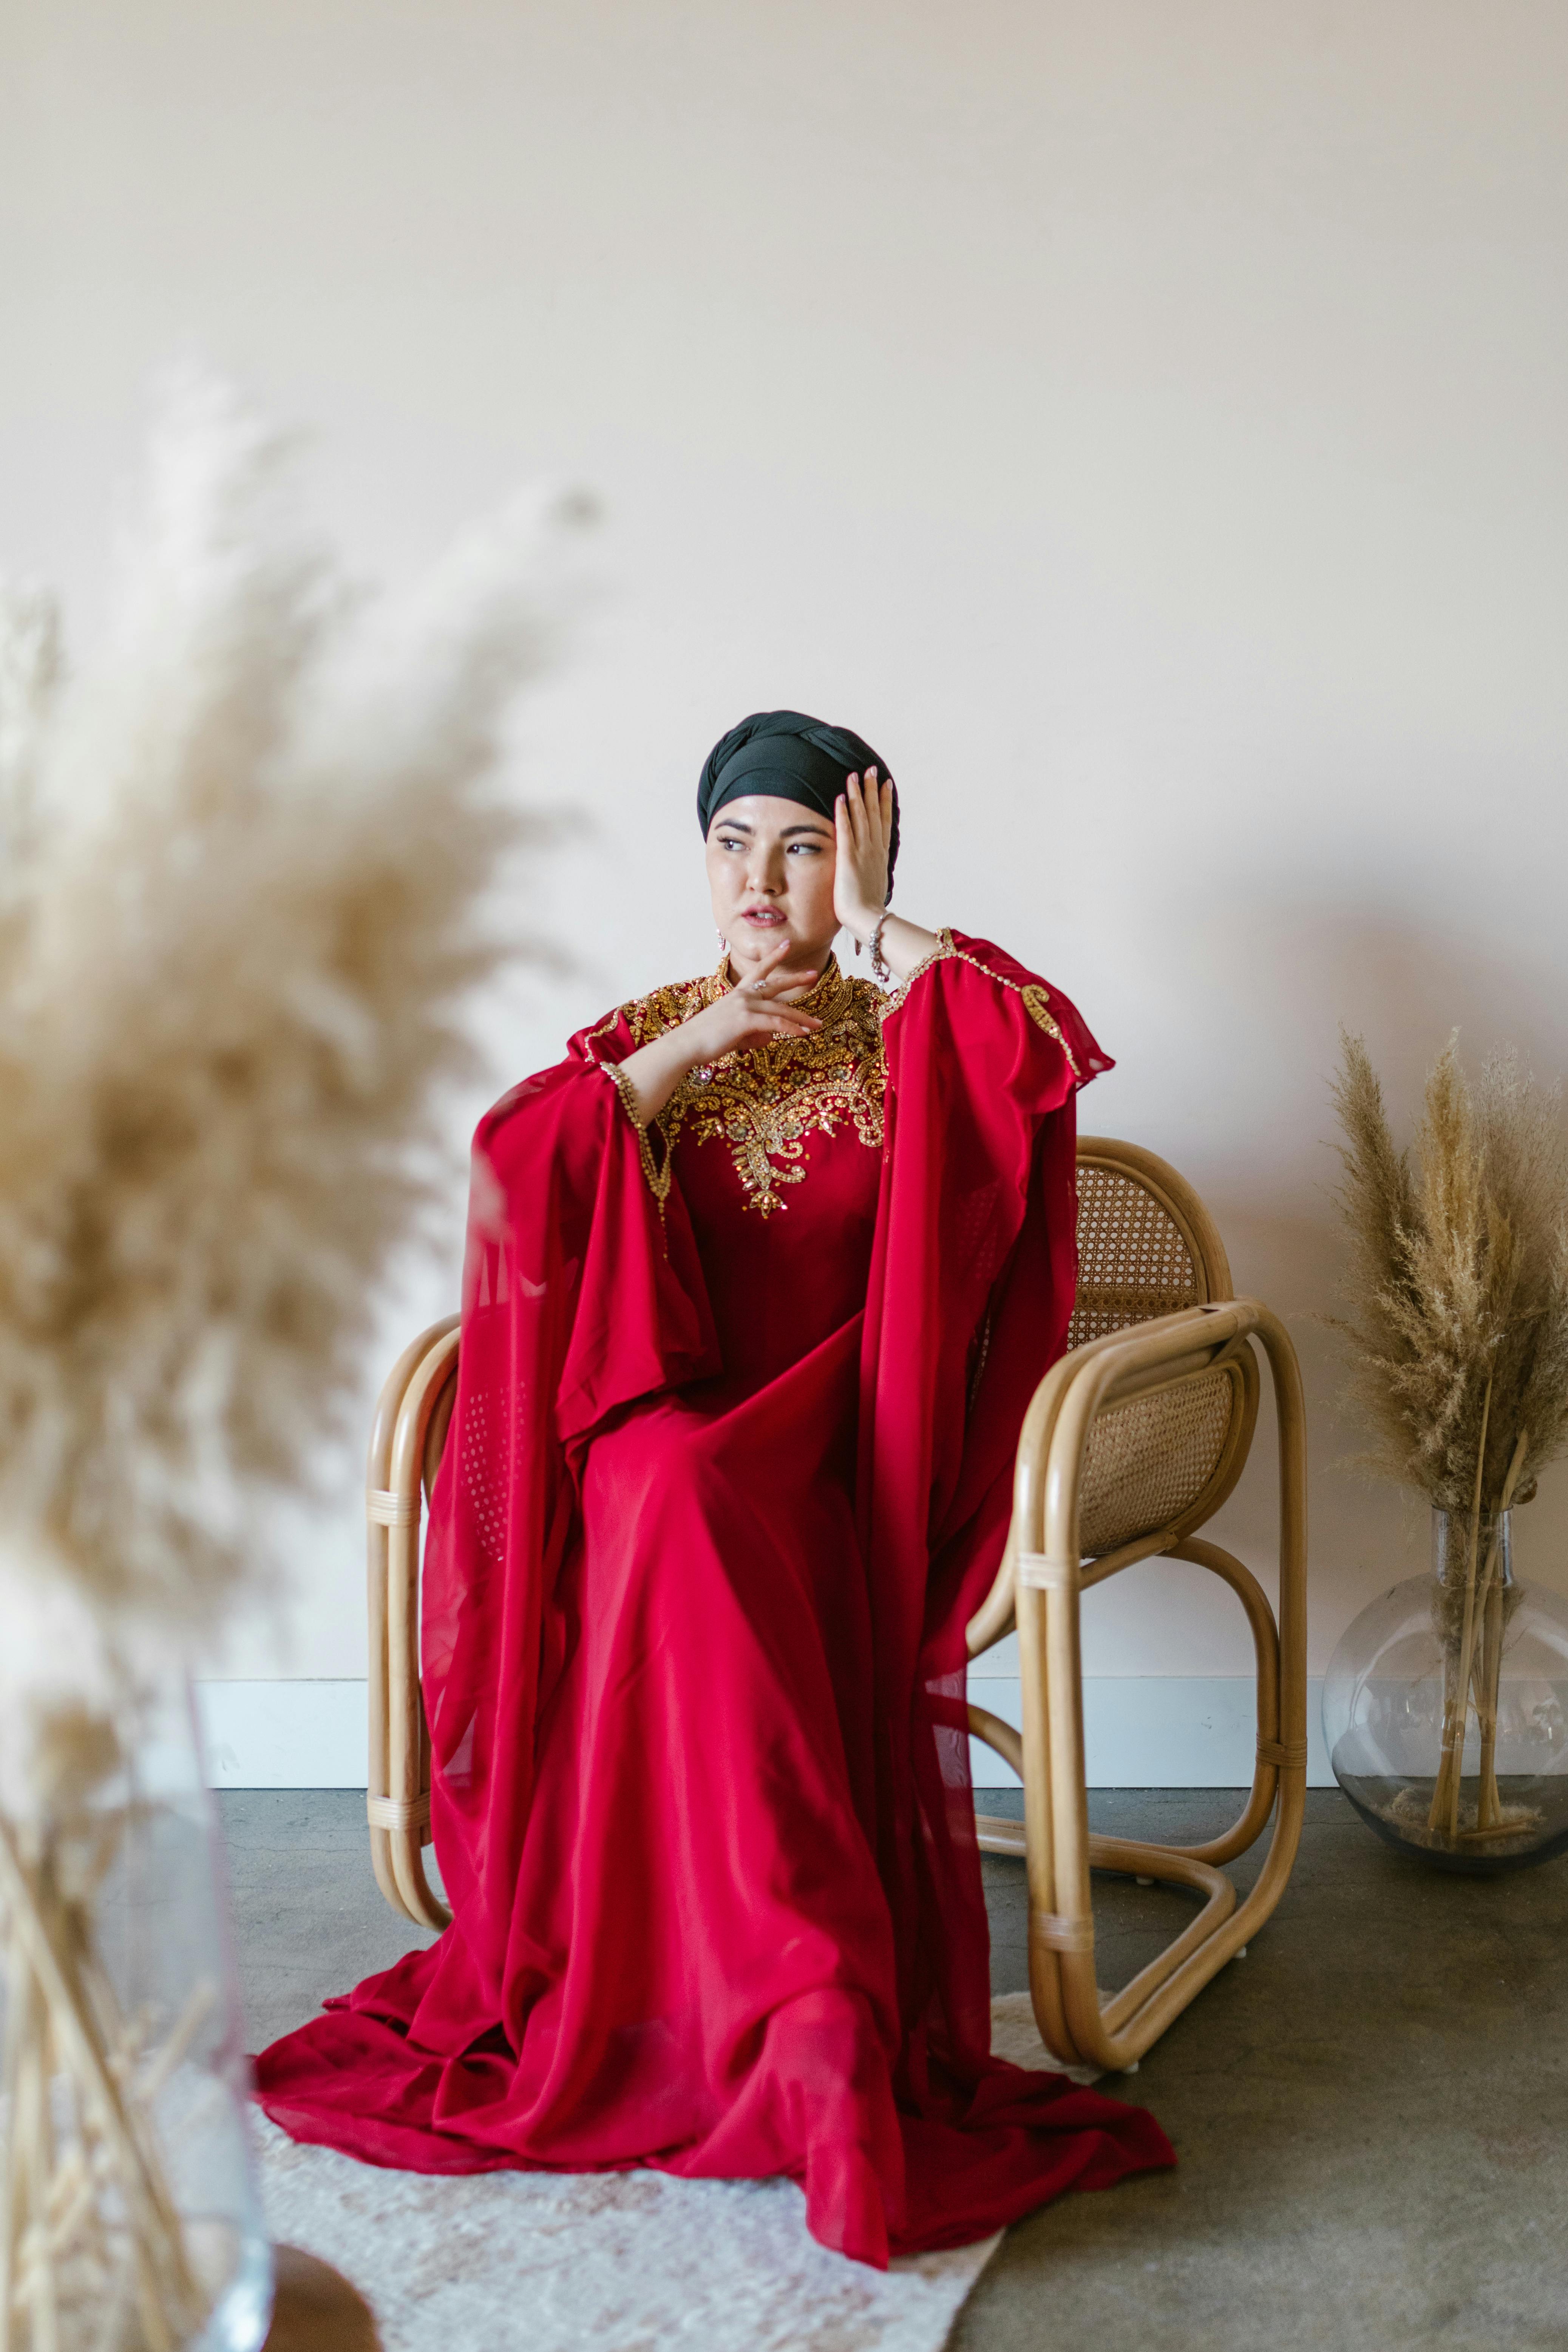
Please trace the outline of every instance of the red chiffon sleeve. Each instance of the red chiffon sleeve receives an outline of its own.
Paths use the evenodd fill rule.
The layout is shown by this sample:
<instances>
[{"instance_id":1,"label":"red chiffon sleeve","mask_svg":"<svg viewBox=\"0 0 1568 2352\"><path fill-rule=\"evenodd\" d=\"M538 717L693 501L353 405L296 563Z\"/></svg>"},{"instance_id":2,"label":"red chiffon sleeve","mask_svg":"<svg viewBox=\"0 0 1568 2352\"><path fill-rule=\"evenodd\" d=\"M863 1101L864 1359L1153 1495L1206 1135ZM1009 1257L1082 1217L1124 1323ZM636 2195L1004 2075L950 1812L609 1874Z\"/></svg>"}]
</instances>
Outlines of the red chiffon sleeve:
<instances>
[{"instance_id":1,"label":"red chiffon sleeve","mask_svg":"<svg viewBox=\"0 0 1568 2352\"><path fill-rule=\"evenodd\" d=\"M990 2030L987 1944L968 1765L964 1629L999 1565L1010 1514L1012 1466L1020 1426L1033 1389L1065 1345L1076 1286L1076 1091L1110 1065L1070 1002L989 942L943 931L940 949L897 992L886 1021L886 1146L862 1352L858 1505L877 1613L879 1732L883 1740L882 1874L896 1912L910 2064L919 2077L928 2048L963 2076L984 2066Z\"/></svg>"},{"instance_id":2,"label":"red chiffon sleeve","mask_svg":"<svg viewBox=\"0 0 1568 2352\"><path fill-rule=\"evenodd\" d=\"M441 1872L470 1966L499 2012L500 1990L533 1780L536 1730L566 1646L557 1580L574 1517L578 1465L588 1439L618 1409L653 1391L718 1370L718 1353L701 1270L683 1202L622 1100L614 1066L635 1044L619 1015L573 1040L565 1061L514 1087L483 1119L475 1137L457 1398L448 1442L433 1493L424 1570L422 1664L432 1743L432 1826Z\"/></svg>"}]
</instances>

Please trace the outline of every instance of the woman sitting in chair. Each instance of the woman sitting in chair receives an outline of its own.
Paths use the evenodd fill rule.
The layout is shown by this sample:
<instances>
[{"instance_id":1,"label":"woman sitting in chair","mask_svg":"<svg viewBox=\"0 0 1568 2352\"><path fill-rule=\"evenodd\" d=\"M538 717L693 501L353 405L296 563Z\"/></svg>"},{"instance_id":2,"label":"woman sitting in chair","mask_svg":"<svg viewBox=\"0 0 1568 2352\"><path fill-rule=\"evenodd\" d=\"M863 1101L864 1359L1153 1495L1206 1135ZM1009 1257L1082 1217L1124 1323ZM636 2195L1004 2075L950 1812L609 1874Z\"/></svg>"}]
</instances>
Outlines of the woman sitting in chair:
<instances>
[{"instance_id":1,"label":"woman sitting in chair","mask_svg":"<svg viewBox=\"0 0 1568 2352\"><path fill-rule=\"evenodd\" d=\"M622 1006L499 1102L477 1132L456 1412L433 1496L424 1571L423 1672L433 1751L432 1832L454 1922L258 2061L261 2104L293 2135L414 2170L658 2167L679 2174L798 2179L816 2238L862 2261L975 2240L1069 2189L1092 2189L1173 2158L1147 2113L990 2057L988 1939L968 1768L964 1625L994 1577L1009 1522L1013 1455L1028 1397L1066 1339L1075 1279L1074 1092L1108 1064L1073 1007L994 946L887 913L900 828L893 782L860 738L790 711L753 716L722 738L702 771L698 806L722 955L717 971ZM841 971L831 950L842 928L892 992Z\"/></svg>"}]
</instances>

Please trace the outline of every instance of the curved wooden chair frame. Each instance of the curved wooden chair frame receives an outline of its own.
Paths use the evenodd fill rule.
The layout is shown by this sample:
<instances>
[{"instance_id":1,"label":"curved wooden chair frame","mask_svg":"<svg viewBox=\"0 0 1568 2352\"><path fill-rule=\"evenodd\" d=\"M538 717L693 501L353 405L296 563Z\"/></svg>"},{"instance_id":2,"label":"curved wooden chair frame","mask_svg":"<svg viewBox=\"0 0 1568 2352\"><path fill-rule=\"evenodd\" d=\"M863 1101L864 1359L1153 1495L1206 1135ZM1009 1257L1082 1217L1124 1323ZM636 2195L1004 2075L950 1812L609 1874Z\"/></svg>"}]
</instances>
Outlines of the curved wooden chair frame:
<instances>
[{"instance_id":1,"label":"curved wooden chair frame","mask_svg":"<svg viewBox=\"0 0 1568 2352\"><path fill-rule=\"evenodd\" d=\"M1080 1244L1089 1197L1121 1202L1122 1229L1106 1247L1085 1252L1072 1345L1037 1388L1019 1438L1011 1533L991 1592L967 1630L972 1659L1017 1629L1023 1731L971 1705L970 1729L1006 1760L1025 1784L1024 1822L980 1816L981 1846L1025 1859L1029 1885L1029 1986L1041 2040L1062 2064L1128 2069L1275 1909L1293 1865L1303 1816L1306 1769L1305 1425L1296 1354L1280 1321L1258 1301L1234 1298L1224 1245L1198 1195L1157 1155L1110 1139L1079 1139ZM1253 1635L1257 1672L1258 1754L1249 1801L1227 1832L1201 1845L1177 1848L1090 1834L1088 1822L1079 1637L1079 1595L1132 1563L1160 1555L1195 1563L1220 1577L1242 1601ZM458 1318L434 1324L397 1360L378 1402L368 1458L370 1698L368 1815L374 1874L390 1906L416 1925L440 1929L451 1916L426 1882L422 1850L429 1841L429 1748L418 1666L420 1527L456 1397ZM1131 1982L1102 2004L1097 1988L1089 1873L1096 1867L1186 1886L1207 1898L1195 1917ZM1196 1533L1234 1489L1250 1449L1260 1392L1254 1339L1269 1361L1279 1437L1279 1616L1241 1561ZM1249 1848L1279 1805L1265 1867L1243 1904L1220 1866Z\"/></svg>"},{"instance_id":2,"label":"curved wooden chair frame","mask_svg":"<svg viewBox=\"0 0 1568 2352\"><path fill-rule=\"evenodd\" d=\"M1176 1171L1151 1152L1110 1139L1082 1138L1079 1147L1080 1187L1097 1172L1136 1192L1179 1238L1194 1297L1172 1313L1140 1315L1151 1286L1081 1283L1077 1318L1113 1325L1069 1349L1043 1380L1026 1414L1016 1457L1013 1524L994 1589L968 1628L969 1656L979 1655L1017 1627L1023 1732L971 1706L970 1729L1010 1764L1025 1785L1024 1822L981 1817L976 1827L985 1850L1024 1856L1028 1876L1029 1990L1043 2042L1062 2063L1127 2070L1273 1912L1288 1881L1300 1838L1306 1780L1306 1532L1305 1420L1297 1357L1282 1324L1261 1302L1234 1298L1224 1245L1202 1202ZM1248 1803L1228 1832L1199 1846L1172 1847L1090 1834L1088 1817L1079 1636L1080 1593L1135 1562L1160 1556L1193 1562L1219 1576L1241 1600L1253 1636L1257 1678L1257 1748ZM1228 1424L1192 1452L1196 1492L1168 1516L1146 1513L1104 1549L1089 1540L1092 1517L1115 1519L1117 1449L1095 1444L1130 1406L1165 1418L1174 1435L1198 1387L1233 1384ZM1152 1963L1102 2005L1097 1986L1089 1872L1096 1867L1191 1887L1207 1897L1196 1916ZM1275 1395L1279 1452L1279 1621L1253 1574L1229 1552L1196 1534L1235 1488L1250 1448L1259 1395L1254 1339L1268 1359ZM1265 1865L1244 1904L1220 1866L1253 1845L1279 1801L1279 1813Z\"/></svg>"},{"instance_id":3,"label":"curved wooden chair frame","mask_svg":"<svg viewBox=\"0 0 1568 2352\"><path fill-rule=\"evenodd\" d=\"M378 1885L391 1906L416 1925L439 1929L449 1924L451 1913L429 1888L423 1866L423 1849L430 1841L430 1753L419 1671L419 1578L423 1504L434 1481L455 1401L459 1317L453 1315L431 1326L399 1358L383 1388L374 1418L367 1464L369 1689L368 1815L373 1866Z\"/></svg>"}]
</instances>

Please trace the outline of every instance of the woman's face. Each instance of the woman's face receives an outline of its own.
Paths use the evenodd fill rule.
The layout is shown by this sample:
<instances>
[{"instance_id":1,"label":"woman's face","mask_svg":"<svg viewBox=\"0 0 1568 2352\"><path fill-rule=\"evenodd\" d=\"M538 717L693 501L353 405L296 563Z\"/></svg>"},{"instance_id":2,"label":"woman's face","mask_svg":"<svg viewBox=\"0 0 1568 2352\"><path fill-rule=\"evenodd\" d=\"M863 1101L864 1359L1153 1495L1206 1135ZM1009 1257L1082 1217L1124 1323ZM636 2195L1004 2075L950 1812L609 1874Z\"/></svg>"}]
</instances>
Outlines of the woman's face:
<instances>
[{"instance_id":1,"label":"woman's face","mask_svg":"<svg viewBox=\"0 0 1568 2352\"><path fill-rule=\"evenodd\" d=\"M729 944L732 962L740 973L787 940L784 968L822 968L839 926L833 909L837 838L833 824L810 808L770 794L738 797L727 803L711 823L706 845L706 859L715 922Z\"/></svg>"}]
</instances>

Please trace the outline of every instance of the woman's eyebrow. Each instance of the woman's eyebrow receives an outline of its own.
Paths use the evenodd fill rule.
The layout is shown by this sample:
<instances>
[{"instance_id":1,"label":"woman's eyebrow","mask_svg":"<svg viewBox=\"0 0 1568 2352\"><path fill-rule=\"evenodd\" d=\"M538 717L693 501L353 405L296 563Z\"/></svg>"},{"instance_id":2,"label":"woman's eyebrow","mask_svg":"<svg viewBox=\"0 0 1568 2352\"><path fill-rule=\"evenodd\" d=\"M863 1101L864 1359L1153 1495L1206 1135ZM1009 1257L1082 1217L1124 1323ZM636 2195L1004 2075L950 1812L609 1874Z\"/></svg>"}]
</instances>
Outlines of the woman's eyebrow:
<instances>
[{"instance_id":1,"label":"woman's eyebrow","mask_svg":"<svg viewBox=\"0 0 1568 2352\"><path fill-rule=\"evenodd\" d=\"M798 835L818 839L830 838L825 824L795 824L782 830L779 838L787 839ZM744 820L731 820L721 817L714 820L714 830L721 829L751 835L755 829Z\"/></svg>"}]
</instances>

